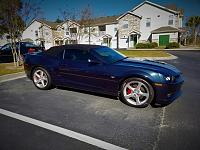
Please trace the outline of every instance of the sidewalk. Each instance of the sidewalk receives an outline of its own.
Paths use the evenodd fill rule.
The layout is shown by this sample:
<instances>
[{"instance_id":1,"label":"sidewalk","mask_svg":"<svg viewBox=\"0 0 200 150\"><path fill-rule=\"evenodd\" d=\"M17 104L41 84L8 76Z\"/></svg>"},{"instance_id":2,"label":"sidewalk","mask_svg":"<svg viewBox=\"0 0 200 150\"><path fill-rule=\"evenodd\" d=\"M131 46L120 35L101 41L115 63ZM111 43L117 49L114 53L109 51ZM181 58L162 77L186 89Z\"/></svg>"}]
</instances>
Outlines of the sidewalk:
<instances>
[{"instance_id":1,"label":"sidewalk","mask_svg":"<svg viewBox=\"0 0 200 150\"><path fill-rule=\"evenodd\" d=\"M5 75L0 76L0 83L1 83L13 80L26 77L25 72L18 72L20 73L16 73Z\"/></svg>"},{"instance_id":2,"label":"sidewalk","mask_svg":"<svg viewBox=\"0 0 200 150\"><path fill-rule=\"evenodd\" d=\"M170 55L172 56L166 57L134 57L135 59L140 60L148 59L149 60L171 60L179 58L178 57L171 54Z\"/></svg>"},{"instance_id":3,"label":"sidewalk","mask_svg":"<svg viewBox=\"0 0 200 150\"><path fill-rule=\"evenodd\" d=\"M134 49L130 48L132 49L128 49L126 50L131 50L138 51L145 50L149 51L147 50L152 51L200 51L200 47L179 47L181 48L169 49Z\"/></svg>"}]
</instances>

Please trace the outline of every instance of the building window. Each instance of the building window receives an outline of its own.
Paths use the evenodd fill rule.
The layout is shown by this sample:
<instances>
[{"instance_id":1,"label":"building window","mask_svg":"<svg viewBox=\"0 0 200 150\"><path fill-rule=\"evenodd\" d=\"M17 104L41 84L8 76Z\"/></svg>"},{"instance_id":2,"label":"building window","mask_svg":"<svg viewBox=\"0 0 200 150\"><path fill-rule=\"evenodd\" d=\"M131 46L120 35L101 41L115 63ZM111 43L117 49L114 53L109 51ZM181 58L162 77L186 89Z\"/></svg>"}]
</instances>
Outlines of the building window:
<instances>
[{"instance_id":1,"label":"building window","mask_svg":"<svg viewBox=\"0 0 200 150\"><path fill-rule=\"evenodd\" d=\"M96 31L95 28L91 28L93 29L90 31L95 32Z\"/></svg>"},{"instance_id":2,"label":"building window","mask_svg":"<svg viewBox=\"0 0 200 150\"><path fill-rule=\"evenodd\" d=\"M87 34L88 32L88 28L85 27L84 30L84 34Z\"/></svg>"},{"instance_id":3,"label":"building window","mask_svg":"<svg viewBox=\"0 0 200 150\"><path fill-rule=\"evenodd\" d=\"M38 37L38 31L36 29L35 33L35 36Z\"/></svg>"},{"instance_id":4,"label":"building window","mask_svg":"<svg viewBox=\"0 0 200 150\"><path fill-rule=\"evenodd\" d=\"M104 25L100 26L99 27L99 31L106 31L106 26Z\"/></svg>"},{"instance_id":5,"label":"building window","mask_svg":"<svg viewBox=\"0 0 200 150\"><path fill-rule=\"evenodd\" d=\"M127 29L128 27L128 21L123 21L122 27L123 29Z\"/></svg>"},{"instance_id":6,"label":"building window","mask_svg":"<svg viewBox=\"0 0 200 150\"><path fill-rule=\"evenodd\" d=\"M168 25L173 25L173 15L169 15L169 18Z\"/></svg>"},{"instance_id":7,"label":"building window","mask_svg":"<svg viewBox=\"0 0 200 150\"><path fill-rule=\"evenodd\" d=\"M66 31L66 35L69 35L69 31Z\"/></svg>"},{"instance_id":8,"label":"building window","mask_svg":"<svg viewBox=\"0 0 200 150\"><path fill-rule=\"evenodd\" d=\"M48 34L50 33L46 32L46 36L50 35Z\"/></svg>"},{"instance_id":9,"label":"building window","mask_svg":"<svg viewBox=\"0 0 200 150\"><path fill-rule=\"evenodd\" d=\"M77 28L70 28L70 33L77 33Z\"/></svg>"},{"instance_id":10,"label":"building window","mask_svg":"<svg viewBox=\"0 0 200 150\"><path fill-rule=\"evenodd\" d=\"M151 25L151 18L146 18L146 27L150 27Z\"/></svg>"}]
</instances>

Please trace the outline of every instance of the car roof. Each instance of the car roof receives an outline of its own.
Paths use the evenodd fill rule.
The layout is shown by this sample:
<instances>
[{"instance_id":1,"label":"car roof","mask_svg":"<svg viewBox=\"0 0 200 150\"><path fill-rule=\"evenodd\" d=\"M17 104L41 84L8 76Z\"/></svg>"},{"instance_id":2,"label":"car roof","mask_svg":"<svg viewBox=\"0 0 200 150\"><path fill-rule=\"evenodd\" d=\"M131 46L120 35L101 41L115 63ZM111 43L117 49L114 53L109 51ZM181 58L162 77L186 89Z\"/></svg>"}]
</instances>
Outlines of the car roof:
<instances>
[{"instance_id":1,"label":"car roof","mask_svg":"<svg viewBox=\"0 0 200 150\"><path fill-rule=\"evenodd\" d=\"M65 50L71 49L72 50L83 50L90 51L91 49L105 47L105 46L96 45L80 44L67 44L69 45L64 45L51 47L51 48L44 52L47 54L56 56L54 55L56 55L63 52Z\"/></svg>"},{"instance_id":2,"label":"car roof","mask_svg":"<svg viewBox=\"0 0 200 150\"><path fill-rule=\"evenodd\" d=\"M90 50L94 48L99 48L104 46L96 45L82 44L69 44L67 45L55 46L50 48L49 50L56 49L77 49L86 50Z\"/></svg>"}]
</instances>

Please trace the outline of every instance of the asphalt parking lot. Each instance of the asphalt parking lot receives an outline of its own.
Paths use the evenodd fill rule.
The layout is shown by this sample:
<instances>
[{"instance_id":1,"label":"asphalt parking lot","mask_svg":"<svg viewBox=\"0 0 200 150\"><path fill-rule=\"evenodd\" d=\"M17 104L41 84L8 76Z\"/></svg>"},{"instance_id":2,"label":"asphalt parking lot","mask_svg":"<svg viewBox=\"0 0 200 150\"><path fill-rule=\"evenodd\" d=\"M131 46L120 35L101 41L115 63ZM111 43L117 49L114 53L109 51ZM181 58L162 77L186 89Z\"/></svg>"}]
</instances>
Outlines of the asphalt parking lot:
<instances>
[{"instance_id":1,"label":"asphalt parking lot","mask_svg":"<svg viewBox=\"0 0 200 150\"><path fill-rule=\"evenodd\" d=\"M200 148L200 108L200 85L199 87L200 80L199 76L200 68L200 51L170 51L170 53L179 57L178 59L165 61L176 66L184 73L185 81L183 88L183 95L171 104L165 107L154 108L150 106L143 109L132 108L111 97L82 92L69 89L57 88L46 91L42 91L35 88L31 81L26 78L0 83L0 109L6 110L15 113L25 116L79 133L123 148L137 150L173 150L177 149L186 150L190 149L194 150ZM31 124L0 114L0 150L38 150L87 149L101 149L101 147L90 144Z\"/></svg>"}]
</instances>

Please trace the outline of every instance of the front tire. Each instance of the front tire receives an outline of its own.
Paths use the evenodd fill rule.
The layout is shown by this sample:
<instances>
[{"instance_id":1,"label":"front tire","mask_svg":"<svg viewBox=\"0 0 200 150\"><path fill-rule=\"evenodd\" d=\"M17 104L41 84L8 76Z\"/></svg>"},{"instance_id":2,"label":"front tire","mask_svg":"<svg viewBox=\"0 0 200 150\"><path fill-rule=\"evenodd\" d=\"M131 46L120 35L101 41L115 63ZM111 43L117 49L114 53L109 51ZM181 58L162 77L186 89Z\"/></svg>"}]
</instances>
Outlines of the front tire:
<instances>
[{"instance_id":1,"label":"front tire","mask_svg":"<svg viewBox=\"0 0 200 150\"><path fill-rule=\"evenodd\" d=\"M151 103L154 97L154 90L152 86L148 82L143 79L139 78L127 78L123 83L120 90L120 99L126 104L130 106L141 108L146 107Z\"/></svg>"},{"instance_id":2,"label":"front tire","mask_svg":"<svg viewBox=\"0 0 200 150\"><path fill-rule=\"evenodd\" d=\"M50 89L51 85L51 78L49 74L45 69L41 67L38 67L34 69L32 75L32 79L34 84L37 88L42 90L46 90Z\"/></svg>"}]
</instances>

